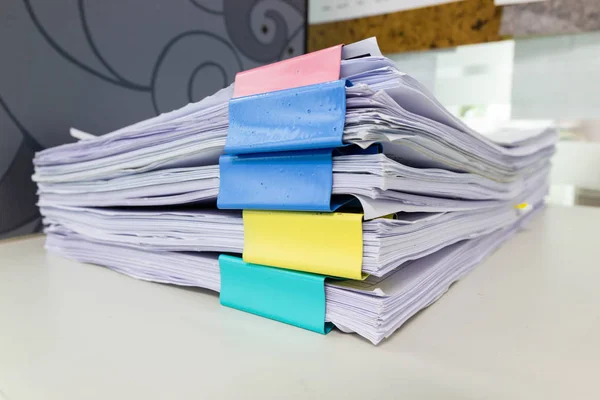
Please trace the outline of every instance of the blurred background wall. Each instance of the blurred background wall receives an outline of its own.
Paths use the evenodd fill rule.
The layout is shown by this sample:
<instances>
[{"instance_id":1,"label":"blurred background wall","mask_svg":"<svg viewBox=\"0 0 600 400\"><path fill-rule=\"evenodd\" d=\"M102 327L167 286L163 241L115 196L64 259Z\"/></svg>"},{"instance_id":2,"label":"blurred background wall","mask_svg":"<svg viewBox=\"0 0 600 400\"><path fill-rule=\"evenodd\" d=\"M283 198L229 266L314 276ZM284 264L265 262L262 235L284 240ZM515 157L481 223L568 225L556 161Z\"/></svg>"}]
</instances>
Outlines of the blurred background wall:
<instances>
[{"instance_id":1,"label":"blurred background wall","mask_svg":"<svg viewBox=\"0 0 600 400\"><path fill-rule=\"evenodd\" d=\"M33 156L36 151L75 140L68 135L70 126L95 134L103 134L126 125L179 107L202 98L231 83L238 71L305 53L306 0L0 0L0 238L30 233L40 229L40 219L36 205L35 185L31 181Z\"/></svg>"},{"instance_id":2,"label":"blurred background wall","mask_svg":"<svg viewBox=\"0 0 600 400\"><path fill-rule=\"evenodd\" d=\"M600 0L309 0L308 49L315 50L339 43L347 43L376 35L383 53L397 63L400 69L419 80L453 113L475 128L483 132L508 120L518 120L526 126L549 121L559 127L560 139L552 161L551 188L547 202L566 206L579 205L600 205Z\"/></svg>"},{"instance_id":3,"label":"blurred background wall","mask_svg":"<svg viewBox=\"0 0 600 400\"><path fill-rule=\"evenodd\" d=\"M382 52L387 53L446 48L470 44L489 42L518 37L580 33L600 30L600 1L596 0L309 0L309 52L341 43L348 43L368 37L377 36Z\"/></svg>"}]
</instances>

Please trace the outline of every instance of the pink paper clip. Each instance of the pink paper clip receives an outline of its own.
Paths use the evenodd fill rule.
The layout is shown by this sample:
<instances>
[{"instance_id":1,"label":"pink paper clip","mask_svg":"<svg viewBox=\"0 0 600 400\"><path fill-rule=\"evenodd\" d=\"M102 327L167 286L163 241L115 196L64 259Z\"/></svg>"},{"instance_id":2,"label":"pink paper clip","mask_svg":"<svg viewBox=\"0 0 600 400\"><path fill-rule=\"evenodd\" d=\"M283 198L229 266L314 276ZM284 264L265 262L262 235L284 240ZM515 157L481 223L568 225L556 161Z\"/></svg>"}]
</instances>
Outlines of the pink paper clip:
<instances>
[{"instance_id":1,"label":"pink paper clip","mask_svg":"<svg viewBox=\"0 0 600 400\"><path fill-rule=\"evenodd\" d=\"M234 97L240 97L316 84L338 80L340 76L342 45L332 47L260 67L237 73L235 81Z\"/></svg>"}]
</instances>

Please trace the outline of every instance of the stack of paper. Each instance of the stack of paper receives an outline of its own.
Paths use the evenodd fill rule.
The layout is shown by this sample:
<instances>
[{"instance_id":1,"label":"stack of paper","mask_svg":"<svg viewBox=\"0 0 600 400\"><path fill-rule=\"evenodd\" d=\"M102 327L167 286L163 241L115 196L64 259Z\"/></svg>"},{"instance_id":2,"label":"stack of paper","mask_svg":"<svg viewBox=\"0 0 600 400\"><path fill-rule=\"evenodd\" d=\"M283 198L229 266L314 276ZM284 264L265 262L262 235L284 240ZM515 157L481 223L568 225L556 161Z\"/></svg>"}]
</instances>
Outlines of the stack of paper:
<instances>
[{"instance_id":1,"label":"stack of paper","mask_svg":"<svg viewBox=\"0 0 600 400\"><path fill-rule=\"evenodd\" d=\"M355 332L377 344L390 335L412 316L438 299L446 292L451 284L465 275L514 233L521 223L534 213L530 213L522 220L476 239L465 240L446 247L432 254L407 263L401 268L383 277L369 276L365 281L343 280L326 280L326 320L345 332ZM206 288L215 291L220 291L219 265L216 253L154 251L113 244L83 236L59 226L53 226L48 229L47 249L68 258L104 266L135 278L155 282Z\"/></svg>"},{"instance_id":2,"label":"stack of paper","mask_svg":"<svg viewBox=\"0 0 600 400\"><path fill-rule=\"evenodd\" d=\"M446 110L418 83L398 70L390 60L383 57L367 57L342 61L341 73L355 85L347 89L346 117L343 142L366 148L376 143L383 144L383 154L334 156L334 194L356 196L361 202L368 219L396 211L445 211L491 207L517 198L530 187L538 187L543 184L549 168L549 158L553 154L556 132L550 128L512 134L501 129L495 134L503 139L498 143L473 131ZM214 201L219 191L218 157L223 151L227 135L228 105L233 89L229 87L200 102L97 138L49 149L36 155L34 180L39 183L40 205L107 206L166 205Z\"/></svg>"},{"instance_id":3,"label":"stack of paper","mask_svg":"<svg viewBox=\"0 0 600 400\"><path fill-rule=\"evenodd\" d=\"M163 210L87 208L83 207L41 207L45 224L51 228L64 228L83 237L108 244L121 245L142 250L150 250L237 253L242 254L244 246L244 227L241 213L222 210ZM397 213L394 219L378 218L363 222L363 245L362 272L376 276L382 276L406 262L425 256L456 242L485 235L518 222L524 212L512 206L469 211L434 213ZM528 197L532 204L540 204L547 189L543 186Z\"/></svg>"},{"instance_id":4,"label":"stack of paper","mask_svg":"<svg viewBox=\"0 0 600 400\"><path fill-rule=\"evenodd\" d=\"M425 88L402 72L369 41L343 47L340 76L353 84L345 88L346 106L342 137L345 146L333 150L331 200L358 199L337 211L363 211L361 272L370 275L366 280L326 280L326 320L346 332L354 331L378 344L411 316L440 297L446 289L506 239L540 206L546 193L550 159L557 136L551 126L516 131L506 127L483 137L452 116ZM233 85L202 101L96 138L75 131L82 140L38 153L34 160L41 209L48 236L47 249L64 256L102 265L140 279L221 290L218 253L243 254L245 249L245 220L241 211L215 209L215 202L221 188L219 158L225 148L229 126L228 106L235 90ZM292 119L315 118L310 109L295 110L290 102Z\"/></svg>"}]
</instances>

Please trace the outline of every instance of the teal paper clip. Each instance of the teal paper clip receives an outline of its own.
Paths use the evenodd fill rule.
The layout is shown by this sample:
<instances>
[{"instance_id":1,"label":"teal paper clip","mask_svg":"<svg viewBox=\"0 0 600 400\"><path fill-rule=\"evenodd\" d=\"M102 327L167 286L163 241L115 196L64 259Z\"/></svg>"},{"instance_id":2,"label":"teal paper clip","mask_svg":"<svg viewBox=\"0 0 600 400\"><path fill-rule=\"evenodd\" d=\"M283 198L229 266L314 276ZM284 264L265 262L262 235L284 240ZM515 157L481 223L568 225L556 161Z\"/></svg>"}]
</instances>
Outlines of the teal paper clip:
<instances>
[{"instance_id":1,"label":"teal paper clip","mask_svg":"<svg viewBox=\"0 0 600 400\"><path fill-rule=\"evenodd\" d=\"M221 279L220 304L323 334L328 333L332 328L331 323L325 323L325 312L326 308L324 280L325 276L247 263L240 258L226 255L220 255L219 260Z\"/></svg>"}]
</instances>

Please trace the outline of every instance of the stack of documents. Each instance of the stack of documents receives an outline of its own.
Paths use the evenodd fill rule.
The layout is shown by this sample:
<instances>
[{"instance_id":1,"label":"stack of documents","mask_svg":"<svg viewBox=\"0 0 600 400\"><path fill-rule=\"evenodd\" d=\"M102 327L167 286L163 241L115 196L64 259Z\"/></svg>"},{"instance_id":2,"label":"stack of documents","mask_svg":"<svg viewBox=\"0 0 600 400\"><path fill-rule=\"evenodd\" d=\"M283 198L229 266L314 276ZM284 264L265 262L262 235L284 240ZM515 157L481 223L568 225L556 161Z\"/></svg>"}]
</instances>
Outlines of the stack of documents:
<instances>
[{"instance_id":1,"label":"stack of documents","mask_svg":"<svg viewBox=\"0 0 600 400\"><path fill-rule=\"evenodd\" d=\"M447 111L421 84L399 70L393 62L381 55L373 39L343 47L338 75L346 81L342 146L332 150L331 202L346 205L336 211L359 213L362 236L357 254L364 280L325 280L326 320L346 332L356 332L377 344L396 330L413 314L437 300L448 288L515 232L544 203L551 155L558 135L550 125L517 131L506 125L483 137ZM233 85L197 103L97 137L77 131L72 132L80 141L39 152L34 159L40 206L46 228L48 250L70 258L101 265L140 279L221 291L219 254L245 255L248 246L247 217L250 211L216 209L215 204L222 188L219 158L226 149L231 122L229 108L236 89ZM288 117L298 121L317 118L310 108L295 109L292 101ZM290 212L302 216L306 210L300 209ZM341 110L329 108L332 115Z\"/></svg>"},{"instance_id":2,"label":"stack of documents","mask_svg":"<svg viewBox=\"0 0 600 400\"><path fill-rule=\"evenodd\" d=\"M345 332L354 332L377 344L390 335L412 316L438 299L446 292L451 284L465 275L516 231L522 222L534 214L535 209L520 220L506 227L475 239L465 240L446 247L432 254L407 263L383 277L370 276L363 281L328 279L325 284L326 302L326 320ZM141 280L186 286L200 287L220 292L220 280L219 265L216 253L142 250L133 246L110 244L104 240L85 237L58 225L53 225L47 228L48 237L46 247L49 251L78 261L97 264Z\"/></svg>"},{"instance_id":3,"label":"stack of documents","mask_svg":"<svg viewBox=\"0 0 600 400\"><path fill-rule=\"evenodd\" d=\"M470 129L450 113L416 81L398 70L391 60L383 57L367 57L342 61L341 74L355 85L347 89L346 117L343 138L344 142L366 148L374 144L382 145L383 153L366 155L333 155L333 194L352 195L359 199L368 219L394 211L446 211L492 207L519 197L527 188L543 186L556 139L556 132L551 128L512 133L501 129L485 137ZM228 124L228 106L233 90L231 86L210 97L177 110L96 138L49 149L36 155L34 180L39 184L40 205L103 206L152 206L215 201L219 190L218 158L225 146ZM492 140L496 136L502 140Z\"/></svg>"},{"instance_id":4,"label":"stack of documents","mask_svg":"<svg viewBox=\"0 0 600 400\"><path fill-rule=\"evenodd\" d=\"M50 227L65 228L82 237L102 243L125 246L140 250L235 253L242 254L244 247L244 226L241 212L222 210L160 210L71 207L41 207L45 225ZM428 255L444 247L462 240L478 237L510 226L519 221L524 212L512 206L469 211L429 213L397 213L394 219L378 218L362 222L363 239L362 272L377 276L382 276L409 261ZM547 188L542 186L528 197L532 204L541 204Z\"/></svg>"}]
</instances>

